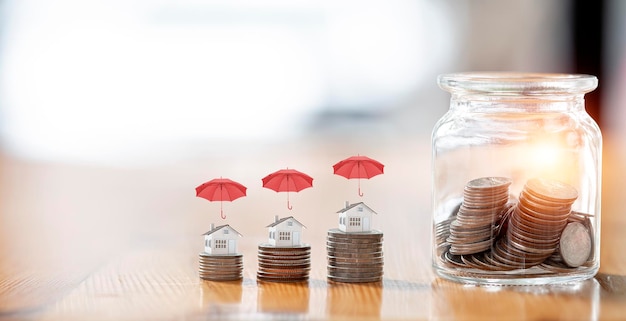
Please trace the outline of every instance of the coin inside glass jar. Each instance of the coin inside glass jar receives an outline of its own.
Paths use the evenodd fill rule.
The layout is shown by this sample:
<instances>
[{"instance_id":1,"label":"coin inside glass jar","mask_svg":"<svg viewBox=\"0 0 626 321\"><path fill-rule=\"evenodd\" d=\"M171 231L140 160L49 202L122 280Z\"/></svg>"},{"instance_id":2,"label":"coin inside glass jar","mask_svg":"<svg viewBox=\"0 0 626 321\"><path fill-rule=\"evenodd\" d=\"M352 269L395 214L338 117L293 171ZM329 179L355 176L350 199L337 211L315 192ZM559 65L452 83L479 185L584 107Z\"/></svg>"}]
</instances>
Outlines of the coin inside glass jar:
<instances>
[{"instance_id":1,"label":"coin inside glass jar","mask_svg":"<svg viewBox=\"0 0 626 321\"><path fill-rule=\"evenodd\" d=\"M588 230L583 224L576 222L571 222L566 226L562 233L559 245L559 251L564 262L570 267L576 267L580 266L586 262L590 256L592 247L591 236Z\"/></svg>"},{"instance_id":2,"label":"coin inside glass jar","mask_svg":"<svg viewBox=\"0 0 626 321\"><path fill-rule=\"evenodd\" d=\"M570 185L559 181L540 178L529 179L524 188L531 194L548 201L562 202L567 203L575 201L578 197L578 193L576 189Z\"/></svg>"}]
</instances>

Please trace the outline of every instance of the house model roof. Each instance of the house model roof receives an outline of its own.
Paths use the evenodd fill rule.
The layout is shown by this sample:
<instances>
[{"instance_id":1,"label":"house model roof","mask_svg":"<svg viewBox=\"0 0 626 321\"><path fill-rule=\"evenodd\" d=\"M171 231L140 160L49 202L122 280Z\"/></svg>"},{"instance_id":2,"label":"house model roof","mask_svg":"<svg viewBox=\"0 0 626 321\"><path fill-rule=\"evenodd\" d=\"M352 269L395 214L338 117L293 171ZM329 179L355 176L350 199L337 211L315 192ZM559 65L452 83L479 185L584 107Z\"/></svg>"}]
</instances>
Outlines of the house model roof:
<instances>
[{"instance_id":1,"label":"house model roof","mask_svg":"<svg viewBox=\"0 0 626 321\"><path fill-rule=\"evenodd\" d=\"M289 219L293 219L296 222L301 226L305 228L307 227L305 226L294 218L292 217L294 216L288 216L290 217L286 217L278 220L265 227L273 227Z\"/></svg>"},{"instance_id":2,"label":"house model roof","mask_svg":"<svg viewBox=\"0 0 626 321\"><path fill-rule=\"evenodd\" d=\"M362 205L371 211L372 213L377 214L377 213L364 203L363 202L359 202L357 203L351 204L347 206L336 212L337 213L343 213L359 205Z\"/></svg>"},{"instance_id":3,"label":"house model roof","mask_svg":"<svg viewBox=\"0 0 626 321\"><path fill-rule=\"evenodd\" d=\"M225 227L229 227L231 229L240 236L243 236L240 233L233 228L231 227L227 224L223 225L218 226L203 234L201 235L208 235L212 234Z\"/></svg>"}]
</instances>

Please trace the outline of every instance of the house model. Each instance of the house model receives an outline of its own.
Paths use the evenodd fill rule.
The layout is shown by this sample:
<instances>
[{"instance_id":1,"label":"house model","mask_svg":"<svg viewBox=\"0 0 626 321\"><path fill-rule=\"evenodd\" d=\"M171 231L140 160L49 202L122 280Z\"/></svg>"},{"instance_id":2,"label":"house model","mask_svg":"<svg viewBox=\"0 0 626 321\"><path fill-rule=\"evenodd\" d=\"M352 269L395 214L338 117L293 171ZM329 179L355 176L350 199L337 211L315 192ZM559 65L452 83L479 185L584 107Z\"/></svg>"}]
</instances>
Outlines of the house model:
<instances>
[{"instance_id":1,"label":"house model","mask_svg":"<svg viewBox=\"0 0 626 321\"><path fill-rule=\"evenodd\" d=\"M371 224L372 214L378 214L362 202L351 204L346 201L345 207L337 212L339 215L339 230L346 232L367 232L371 231Z\"/></svg>"},{"instance_id":2,"label":"house model","mask_svg":"<svg viewBox=\"0 0 626 321\"><path fill-rule=\"evenodd\" d=\"M215 227L214 224L211 224L210 230L203 234L205 238L205 252L210 255L232 255L237 254L237 238L242 236L241 234L227 224Z\"/></svg>"},{"instance_id":3,"label":"house model","mask_svg":"<svg viewBox=\"0 0 626 321\"><path fill-rule=\"evenodd\" d=\"M275 221L271 224L267 226L269 230L269 244L278 247L284 247L301 246L302 227L307 228L291 216L280 219L275 215Z\"/></svg>"}]
</instances>

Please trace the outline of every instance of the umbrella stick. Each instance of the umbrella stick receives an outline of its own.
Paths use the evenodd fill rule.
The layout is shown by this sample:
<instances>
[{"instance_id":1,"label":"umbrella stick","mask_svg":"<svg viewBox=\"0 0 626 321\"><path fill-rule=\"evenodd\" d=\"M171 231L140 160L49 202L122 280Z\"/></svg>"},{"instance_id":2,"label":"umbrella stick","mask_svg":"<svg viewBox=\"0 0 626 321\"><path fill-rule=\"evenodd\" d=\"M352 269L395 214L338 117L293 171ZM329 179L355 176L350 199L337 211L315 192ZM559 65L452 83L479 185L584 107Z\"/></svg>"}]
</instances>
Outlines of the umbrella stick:
<instances>
[{"instance_id":1,"label":"umbrella stick","mask_svg":"<svg viewBox=\"0 0 626 321\"><path fill-rule=\"evenodd\" d=\"M287 208L290 210L292 210L292 206L290 205L289 196L289 191L287 191Z\"/></svg>"},{"instance_id":2,"label":"umbrella stick","mask_svg":"<svg viewBox=\"0 0 626 321\"><path fill-rule=\"evenodd\" d=\"M224 184L221 184L219 185L220 189L220 215L222 219L226 219L226 217L223 212L223 208L224 192Z\"/></svg>"},{"instance_id":3,"label":"umbrella stick","mask_svg":"<svg viewBox=\"0 0 626 321\"><path fill-rule=\"evenodd\" d=\"M363 192L362 194L360 184L361 176L360 172L361 170L361 162L359 161L357 162L358 178L358 195L361 197L363 197Z\"/></svg>"},{"instance_id":4,"label":"umbrella stick","mask_svg":"<svg viewBox=\"0 0 626 321\"><path fill-rule=\"evenodd\" d=\"M358 179L358 195L361 197L363 197L364 194L361 192L360 179L359 177Z\"/></svg>"}]
</instances>

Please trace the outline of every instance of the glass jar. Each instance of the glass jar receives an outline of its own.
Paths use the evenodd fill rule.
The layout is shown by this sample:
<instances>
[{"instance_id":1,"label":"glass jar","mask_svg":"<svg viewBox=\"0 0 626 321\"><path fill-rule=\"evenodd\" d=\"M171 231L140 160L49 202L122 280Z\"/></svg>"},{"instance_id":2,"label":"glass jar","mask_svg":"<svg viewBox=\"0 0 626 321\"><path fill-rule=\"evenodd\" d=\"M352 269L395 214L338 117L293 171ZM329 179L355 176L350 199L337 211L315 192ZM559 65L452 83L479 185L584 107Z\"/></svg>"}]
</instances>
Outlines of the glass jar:
<instances>
[{"instance_id":1,"label":"glass jar","mask_svg":"<svg viewBox=\"0 0 626 321\"><path fill-rule=\"evenodd\" d=\"M437 123L432 133L433 223L433 266L439 276L460 282L488 284L542 284L567 282L592 278L599 269L600 243L601 170L602 139L599 127L585 111L584 94L597 88L597 77L588 75L502 73L459 73L438 76L439 87L451 93L450 109Z\"/></svg>"}]
</instances>

